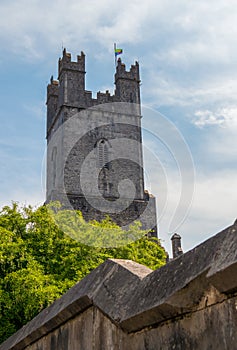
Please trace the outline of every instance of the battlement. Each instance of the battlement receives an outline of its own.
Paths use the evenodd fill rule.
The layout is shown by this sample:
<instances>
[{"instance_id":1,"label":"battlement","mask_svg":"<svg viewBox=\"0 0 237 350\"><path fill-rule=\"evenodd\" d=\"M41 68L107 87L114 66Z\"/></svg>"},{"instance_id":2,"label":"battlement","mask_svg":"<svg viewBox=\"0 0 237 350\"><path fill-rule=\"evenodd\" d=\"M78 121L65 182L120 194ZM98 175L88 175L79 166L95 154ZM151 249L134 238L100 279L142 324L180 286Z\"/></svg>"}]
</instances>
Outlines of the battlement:
<instances>
[{"instance_id":1,"label":"battlement","mask_svg":"<svg viewBox=\"0 0 237 350\"><path fill-rule=\"evenodd\" d=\"M50 84L53 85L54 85L58 86L59 85L59 81L58 80L54 80L53 75L52 75L50 80Z\"/></svg>"},{"instance_id":2,"label":"battlement","mask_svg":"<svg viewBox=\"0 0 237 350\"><path fill-rule=\"evenodd\" d=\"M97 91L97 100L96 98L97 104L101 104L106 103L113 102L113 95L112 97L109 91L110 90L105 90L107 91L104 93L99 91L98 93Z\"/></svg>"},{"instance_id":3,"label":"battlement","mask_svg":"<svg viewBox=\"0 0 237 350\"><path fill-rule=\"evenodd\" d=\"M72 61L71 58L71 53L66 52L66 49L64 49L62 58L59 58L58 65L58 72L60 77L60 73L64 70L70 70L77 71L85 73L85 55L81 50L81 55L77 55L77 61Z\"/></svg>"},{"instance_id":4,"label":"battlement","mask_svg":"<svg viewBox=\"0 0 237 350\"><path fill-rule=\"evenodd\" d=\"M49 85L48 83L47 90L47 102L48 104L48 100L50 96L54 96L56 97L58 96L59 86L59 82L58 80L54 80L53 77L54 76L51 76L50 83Z\"/></svg>"},{"instance_id":5,"label":"battlement","mask_svg":"<svg viewBox=\"0 0 237 350\"><path fill-rule=\"evenodd\" d=\"M67 52L65 48L61 57L58 62L58 80L53 79L51 76L50 83L47 88L47 134L55 122L55 118L59 116L58 112L63 105L69 108L86 109L101 104L115 102L123 102L140 104L140 89L139 66L138 62L131 66L129 71L126 71L126 65L119 60L116 68L115 81L115 90L113 95L107 89L106 92L97 92L96 98L92 98L92 92L87 90L85 86L85 56L84 52L77 56L77 61L72 61L71 53Z\"/></svg>"},{"instance_id":6,"label":"battlement","mask_svg":"<svg viewBox=\"0 0 237 350\"><path fill-rule=\"evenodd\" d=\"M115 84L117 80L121 78L130 80L134 80L140 83L139 69L139 65L137 61L136 60L135 65L131 65L130 70L128 71L126 71L126 67L124 63L123 64L121 60L119 57L116 69L115 80Z\"/></svg>"}]
</instances>

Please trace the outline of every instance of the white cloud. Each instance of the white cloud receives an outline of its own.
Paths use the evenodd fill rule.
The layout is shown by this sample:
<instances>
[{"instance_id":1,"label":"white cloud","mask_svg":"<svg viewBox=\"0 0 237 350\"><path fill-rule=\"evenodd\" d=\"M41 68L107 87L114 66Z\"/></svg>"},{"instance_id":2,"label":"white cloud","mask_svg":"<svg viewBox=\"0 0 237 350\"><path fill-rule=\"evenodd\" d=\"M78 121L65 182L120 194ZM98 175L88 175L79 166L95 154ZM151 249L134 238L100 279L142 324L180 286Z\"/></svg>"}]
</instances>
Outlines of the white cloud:
<instances>
[{"instance_id":1,"label":"white cloud","mask_svg":"<svg viewBox=\"0 0 237 350\"><path fill-rule=\"evenodd\" d=\"M228 106L230 107L226 107L220 108L213 112L214 111L206 110L199 110L195 112L195 117L196 117L193 122L196 126L203 127L207 125L220 125L224 127L232 129L237 127L237 106Z\"/></svg>"},{"instance_id":2,"label":"white cloud","mask_svg":"<svg viewBox=\"0 0 237 350\"><path fill-rule=\"evenodd\" d=\"M153 104L164 106L176 106L198 108L203 108L203 106L210 106L214 105L217 106L224 105L235 104L237 92L237 73L235 80L233 76L230 78L228 73L218 76L213 73L213 77L205 76L201 79L195 80L195 78L186 80L185 73L183 77L184 79L176 77L175 73L170 73L167 67L167 71L155 71L154 69L148 70L145 82L143 86L144 95L145 99L151 100ZM194 69L192 75L196 74Z\"/></svg>"},{"instance_id":3,"label":"white cloud","mask_svg":"<svg viewBox=\"0 0 237 350\"><path fill-rule=\"evenodd\" d=\"M21 188L17 188L13 190L8 192L8 196L7 194L1 195L0 202L0 210L2 209L1 208L7 205L11 205L12 202L16 202L23 206L25 205L38 206L43 205L44 201L45 201L44 194L39 192L36 187L36 191L32 189L31 191L28 191Z\"/></svg>"},{"instance_id":4,"label":"white cloud","mask_svg":"<svg viewBox=\"0 0 237 350\"><path fill-rule=\"evenodd\" d=\"M214 4L203 1L191 1L182 6L180 11L175 7L176 11L173 20L173 29L177 31L177 35L172 33L177 40L173 40L169 48L165 53L163 58L169 62L176 65L183 64L191 66L195 64L205 63L211 66L217 62L226 63L231 64L233 58L236 54L235 37L237 33L236 21L237 17L237 13L236 2L219 0Z\"/></svg>"},{"instance_id":5,"label":"white cloud","mask_svg":"<svg viewBox=\"0 0 237 350\"><path fill-rule=\"evenodd\" d=\"M3 44L9 50L27 57L40 58L44 51L51 50L51 46L61 47L61 42L74 49L82 48L90 46L97 50L96 43L105 48L112 50L111 43L117 40L123 43L140 44L142 50L142 43L149 44L153 53L159 53L157 57L175 64L185 62L203 62L208 59L229 62L233 53L236 54L235 43L235 38L237 30L235 25L237 16L235 2L220 0L215 2L215 6L203 0L198 2L194 1L188 2L184 0L178 1L148 0L144 2L138 0L113 2L106 0L97 1L73 0L69 2L61 0L51 2L45 1L14 0L10 2L2 1L0 5L1 18L0 31L0 37Z\"/></svg>"},{"instance_id":6,"label":"white cloud","mask_svg":"<svg viewBox=\"0 0 237 350\"><path fill-rule=\"evenodd\" d=\"M196 117L203 126L198 128L191 124L188 130L192 135L194 127L196 130L195 140L196 146L194 151L200 154L194 154L196 172L195 189L193 200L190 195L188 196L189 202L182 202L180 212L186 220L176 228L183 238L184 251L188 250L232 223L235 219L237 202L236 189L237 185L236 168L237 145L236 136L236 117L237 107L234 104L230 107L222 107L213 112L210 110L198 110ZM149 179L150 189L157 199L158 215L164 214L159 221L160 229L159 236L163 241L166 248L170 253L171 249L170 237L175 232L169 232L169 228L174 214L179 202L182 185L182 178L178 169L182 164L175 164L171 162L172 154L164 153L159 145L152 144L152 140L150 136L148 144L155 154L155 161L151 162L149 154L144 153L146 167L149 171ZM152 125L152 133L157 132L159 136L161 132L161 123L152 121L149 114L144 113L143 123ZM192 190L192 183L187 179L183 184L186 192ZM208 131L204 126L209 126ZM191 204L191 211L188 210Z\"/></svg>"},{"instance_id":7,"label":"white cloud","mask_svg":"<svg viewBox=\"0 0 237 350\"><path fill-rule=\"evenodd\" d=\"M185 221L178 229L178 231L182 237L185 252L233 223L237 216L236 212L237 202L236 192L237 182L236 172L229 170L222 170L205 177L201 174L197 174L195 186L195 191L191 209ZM166 232L169 222L169 221L178 198L178 195L176 191L172 191L169 200L170 202L160 228L160 237L164 242L166 249L171 253L171 245L170 238L173 232ZM177 187L175 179L172 185L173 190ZM159 189L157 189L157 198L159 198Z\"/></svg>"},{"instance_id":8,"label":"white cloud","mask_svg":"<svg viewBox=\"0 0 237 350\"><path fill-rule=\"evenodd\" d=\"M151 10L146 2L132 1L128 4L126 1L112 2L105 0L98 2L93 0L89 2L84 0L67 2L62 0L53 2L43 1L36 1L18 0L20 1L5 2L0 4L0 10L2 19L0 26L0 38L4 46L10 51L20 54L24 57L40 58L44 52L51 50L51 46L61 47L61 43L74 49L89 47L93 48L95 53L100 45L113 51L113 41L118 40L128 42L141 41L141 28L142 24L147 18L146 13Z\"/></svg>"},{"instance_id":9,"label":"white cloud","mask_svg":"<svg viewBox=\"0 0 237 350\"><path fill-rule=\"evenodd\" d=\"M204 131L205 134L204 143L200 148L202 148L202 152L209 154L210 160L210 169L211 167L212 161L218 162L219 168L227 167L233 169L237 170L236 166L237 148L237 140L236 136L237 128L237 105L231 105L227 107L218 108L214 111L210 110L199 110L195 112L195 116L193 120L194 125L200 128L200 132ZM208 130L208 133L205 131Z\"/></svg>"}]
</instances>

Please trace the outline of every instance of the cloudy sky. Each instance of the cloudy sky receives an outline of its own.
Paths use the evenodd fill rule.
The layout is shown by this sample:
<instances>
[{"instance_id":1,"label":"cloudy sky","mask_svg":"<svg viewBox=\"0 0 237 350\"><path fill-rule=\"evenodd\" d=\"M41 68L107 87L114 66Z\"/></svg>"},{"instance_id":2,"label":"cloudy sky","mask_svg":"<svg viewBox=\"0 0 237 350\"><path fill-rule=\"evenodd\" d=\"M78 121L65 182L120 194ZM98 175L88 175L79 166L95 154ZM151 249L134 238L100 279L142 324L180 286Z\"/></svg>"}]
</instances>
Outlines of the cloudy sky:
<instances>
[{"instance_id":1,"label":"cloudy sky","mask_svg":"<svg viewBox=\"0 0 237 350\"><path fill-rule=\"evenodd\" d=\"M188 250L233 222L237 216L237 164L237 44L237 5L235 1L217 0L213 3L204 1L160 0L135 1L83 0L72 1L0 0L0 44L1 108L0 149L0 206L7 204L13 200L22 203L41 204L45 198L42 164L45 151L45 105L46 87L52 73L57 79L57 61L64 45L74 58L82 50L86 53L87 89L94 92L114 89L113 81L114 69L113 42L124 50L122 59L128 67L137 59L140 65L142 84L142 100L143 104L170 121L184 139L192 155L195 172L195 190L190 211L186 210L192 202L186 203L181 211L184 222L175 229L182 235L184 250ZM149 133L144 131L144 141L153 151L156 161L149 163L149 152L146 160L147 174L147 187L156 195L158 207L164 193L158 165L164 170L167 182L166 205L160 221L160 236L166 249L170 251L171 222L182 190L191 191L190 177L182 177L182 165L178 164L175 169L170 159L174 151L171 146L168 153L157 142L157 137L152 138ZM153 130L153 121L146 117L146 128ZM154 134L160 133L158 127Z\"/></svg>"}]
</instances>

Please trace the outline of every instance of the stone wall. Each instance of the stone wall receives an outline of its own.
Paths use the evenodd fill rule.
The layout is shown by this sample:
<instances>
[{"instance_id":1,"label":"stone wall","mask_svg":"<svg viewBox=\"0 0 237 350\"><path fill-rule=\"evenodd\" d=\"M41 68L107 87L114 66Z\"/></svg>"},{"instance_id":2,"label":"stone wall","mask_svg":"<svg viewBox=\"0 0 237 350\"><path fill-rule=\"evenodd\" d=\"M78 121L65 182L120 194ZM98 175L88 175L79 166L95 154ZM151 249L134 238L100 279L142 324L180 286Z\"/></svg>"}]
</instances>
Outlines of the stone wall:
<instances>
[{"instance_id":1,"label":"stone wall","mask_svg":"<svg viewBox=\"0 0 237 350\"><path fill-rule=\"evenodd\" d=\"M163 267L154 271L131 261L123 260L108 260L93 271L48 308L44 310L29 323L1 345L0 350L54 350L119 349L123 350L162 349L228 350L236 349L237 338L237 223L236 223L182 256L173 260Z\"/></svg>"},{"instance_id":2,"label":"stone wall","mask_svg":"<svg viewBox=\"0 0 237 350\"><path fill-rule=\"evenodd\" d=\"M72 209L80 209L86 220L101 219L108 215L118 224L125 228L137 219L142 223L143 228L151 231L153 235L157 237L156 204L153 196L146 195L144 191L144 179L141 122L140 89L140 83L139 66L137 62L128 71L119 58L116 66L114 95L110 95L109 91L97 93L97 98L92 98L92 92L85 90L85 56L83 52L77 57L77 61L72 61L71 54L63 50L63 56L59 59L58 74L58 81L51 78L50 83L47 88L47 166L46 203L61 199L62 206Z\"/></svg>"}]
</instances>

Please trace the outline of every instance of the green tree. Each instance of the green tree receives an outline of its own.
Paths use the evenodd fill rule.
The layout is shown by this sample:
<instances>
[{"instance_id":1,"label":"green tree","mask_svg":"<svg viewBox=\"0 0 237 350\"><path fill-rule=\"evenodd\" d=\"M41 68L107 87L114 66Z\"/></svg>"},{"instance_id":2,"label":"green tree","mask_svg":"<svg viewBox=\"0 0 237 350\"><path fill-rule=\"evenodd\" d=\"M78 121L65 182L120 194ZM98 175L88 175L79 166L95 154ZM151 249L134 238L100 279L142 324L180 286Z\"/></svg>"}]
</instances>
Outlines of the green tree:
<instances>
[{"instance_id":1,"label":"green tree","mask_svg":"<svg viewBox=\"0 0 237 350\"><path fill-rule=\"evenodd\" d=\"M92 270L109 258L130 259L154 269L158 268L165 263L166 254L159 242L145 236L146 232L141 230L139 223L135 223L129 230L125 231L120 228L107 217L100 223L94 221L86 223L80 212L63 210L58 210L58 205L54 203L53 207L44 206L34 209L30 206L21 208L14 202L11 207L6 205L0 212L0 342L2 342L69 289L74 284L88 274Z\"/></svg>"}]
</instances>

